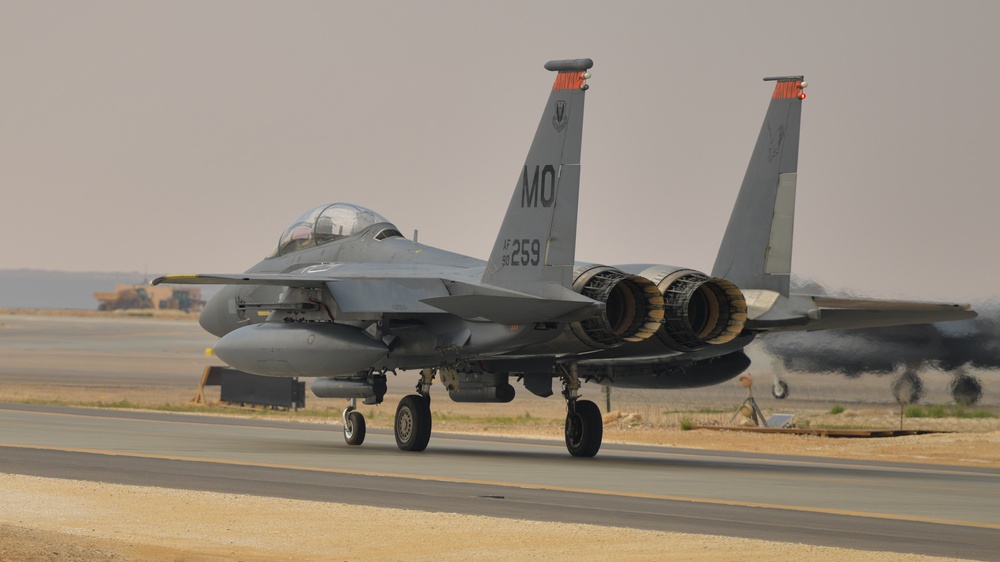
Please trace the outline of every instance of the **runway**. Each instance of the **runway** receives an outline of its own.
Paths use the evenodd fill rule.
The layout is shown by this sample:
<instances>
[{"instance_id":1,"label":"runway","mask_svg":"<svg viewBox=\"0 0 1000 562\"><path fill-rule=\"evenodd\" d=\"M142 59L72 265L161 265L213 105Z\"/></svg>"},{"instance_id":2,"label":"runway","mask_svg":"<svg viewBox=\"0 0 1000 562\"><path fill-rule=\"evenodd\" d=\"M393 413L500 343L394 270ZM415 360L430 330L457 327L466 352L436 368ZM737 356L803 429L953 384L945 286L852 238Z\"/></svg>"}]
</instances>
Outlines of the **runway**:
<instances>
[{"instance_id":1,"label":"runway","mask_svg":"<svg viewBox=\"0 0 1000 562\"><path fill-rule=\"evenodd\" d=\"M217 339L204 331L196 322L188 320L162 320L142 318L104 318L16 315L0 315L0 384L9 386L24 385L52 385L62 387L90 387L182 389L192 393L205 366L220 362L205 355L204 350L212 346Z\"/></svg>"},{"instance_id":2,"label":"runway","mask_svg":"<svg viewBox=\"0 0 1000 562\"><path fill-rule=\"evenodd\" d=\"M606 444L596 459L569 458L562 442L435 434L425 453L401 453L388 432L372 430L364 447L346 447L337 426L186 415L0 404L0 471L19 474L412 509L722 535L831 546L978 559L996 559L1000 533L1000 470L753 454Z\"/></svg>"}]
</instances>

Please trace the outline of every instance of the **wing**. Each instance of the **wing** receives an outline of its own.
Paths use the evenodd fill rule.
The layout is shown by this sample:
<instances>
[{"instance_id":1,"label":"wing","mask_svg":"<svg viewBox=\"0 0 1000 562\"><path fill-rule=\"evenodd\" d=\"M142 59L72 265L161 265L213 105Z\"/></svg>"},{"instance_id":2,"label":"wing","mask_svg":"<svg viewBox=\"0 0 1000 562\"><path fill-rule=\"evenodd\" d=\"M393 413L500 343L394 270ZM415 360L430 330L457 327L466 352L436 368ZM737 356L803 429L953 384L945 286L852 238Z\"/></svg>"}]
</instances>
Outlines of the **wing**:
<instances>
[{"instance_id":1,"label":"wing","mask_svg":"<svg viewBox=\"0 0 1000 562\"><path fill-rule=\"evenodd\" d=\"M244 273L242 274L171 274L155 278L149 284L154 285L165 284L232 285L270 285L303 288L322 288L329 279L324 279L317 277L301 275L272 273Z\"/></svg>"},{"instance_id":2,"label":"wing","mask_svg":"<svg viewBox=\"0 0 1000 562\"><path fill-rule=\"evenodd\" d=\"M541 322L563 322L579 320L593 315L602 306L598 302L567 289L542 297L501 288L483 285L450 276L433 276L412 265L398 268L383 264L325 264L290 273L194 274L166 275L153 280L151 284L187 284L266 285L310 289L327 289L343 312L382 314L386 313L429 314L449 313L467 320L487 320L503 324L527 324Z\"/></svg>"}]
</instances>

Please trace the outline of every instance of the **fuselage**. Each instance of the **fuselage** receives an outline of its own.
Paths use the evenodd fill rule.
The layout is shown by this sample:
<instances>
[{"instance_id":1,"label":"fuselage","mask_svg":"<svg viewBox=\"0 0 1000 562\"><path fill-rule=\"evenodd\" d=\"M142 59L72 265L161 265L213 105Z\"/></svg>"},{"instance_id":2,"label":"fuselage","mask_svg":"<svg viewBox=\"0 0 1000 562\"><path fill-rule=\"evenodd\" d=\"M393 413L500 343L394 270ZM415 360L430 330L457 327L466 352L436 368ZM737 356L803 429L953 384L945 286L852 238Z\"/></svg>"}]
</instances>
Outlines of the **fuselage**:
<instances>
[{"instance_id":1,"label":"fuselage","mask_svg":"<svg viewBox=\"0 0 1000 562\"><path fill-rule=\"evenodd\" d=\"M579 345L567 346L566 326L550 324L508 324L461 318L419 303L404 296L376 314L344 307L325 288L297 288L271 284L225 285L205 306L199 320L204 329L220 338L221 358L229 347L237 346L230 364L247 370L274 375L321 376L351 375L366 369L406 369L435 368L445 364L467 365L479 361L478 369L498 368L510 374L540 374L551 377L557 372L557 363L575 359L584 378L660 388L681 388L710 385L737 375L744 369L744 356L715 364L710 377L706 368L684 371L684 367L739 351L754 338L750 332L724 345L707 346L691 353L672 349L655 337L606 349L580 350ZM378 222L347 236L304 248L289 243L286 252L280 248L245 272L249 274L291 274L322 269L357 278L360 292L387 293L384 278L404 269L409 275L469 284L480 284L486 261L413 242L400 235L390 222ZM364 337L385 346L383 354L368 348L361 352L338 339L347 336L341 330L334 335L321 325L332 322L354 331L355 342ZM284 331L242 330L237 338L232 332L265 323L278 324ZM269 362L272 347L295 360L283 359L279 365ZM409 287L416 293L441 281L428 281L427 285ZM322 351L316 352L316 339L329 343ZM357 360L351 361L348 349L355 349Z\"/></svg>"}]
</instances>

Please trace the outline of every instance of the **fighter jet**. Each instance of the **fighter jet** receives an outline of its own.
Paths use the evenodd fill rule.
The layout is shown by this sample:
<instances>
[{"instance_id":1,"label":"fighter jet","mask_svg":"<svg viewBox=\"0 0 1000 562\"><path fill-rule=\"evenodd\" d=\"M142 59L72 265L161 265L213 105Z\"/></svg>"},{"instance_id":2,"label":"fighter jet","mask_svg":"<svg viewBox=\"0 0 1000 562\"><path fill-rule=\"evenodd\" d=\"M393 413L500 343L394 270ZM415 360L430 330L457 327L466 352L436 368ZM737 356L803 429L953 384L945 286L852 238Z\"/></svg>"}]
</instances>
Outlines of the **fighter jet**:
<instances>
[{"instance_id":1,"label":"fighter jet","mask_svg":"<svg viewBox=\"0 0 1000 562\"><path fill-rule=\"evenodd\" d=\"M374 211L348 203L323 204L303 214L285 230L272 254L242 274L164 275L151 283L225 284L203 309L199 323L218 338L215 355L236 369L264 376L316 377L310 388L318 396L350 399L344 414L344 439L352 446L364 441L365 423L356 403L381 404L390 378L398 369L421 372L415 392L402 398L395 411L394 434L399 449L424 451L431 436L430 390L437 377L453 401L508 402L515 397L514 381L538 396L551 396L557 379L567 406L564 441L572 456L593 457L600 449L603 432L601 412L594 402L580 398L581 381L633 388L686 388L713 385L740 375L751 363L742 350L759 332L896 325L973 318L969 305L851 300L789 293L800 116L806 83L801 75L765 78L776 85L712 273L668 265L603 265L575 261L584 103L593 64L591 59L551 61L544 68L557 74L491 253L486 261L427 246L405 238L391 222Z\"/></svg>"},{"instance_id":2,"label":"fighter jet","mask_svg":"<svg viewBox=\"0 0 1000 562\"><path fill-rule=\"evenodd\" d=\"M1000 369L1000 307L997 302L984 301L974 304L980 316L972 320L882 328L867 328L855 330L840 330L816 334L791 332L770 334L758 340L762 349L774 357L774 383L771 395L782 400L790 394L789 384L781 377L782 371L814 373L837 373L849 378L856 378L865 374L894 375L891 387L894 396L908 404L916 403L923 395L924 384L918 372L932 369L951 374L949 389L956 404L967 406L976 404L983 395L983 383L972 371ZM904 396L897 393L900 387L910 390ZM817 284L811 283L816 289L823 290Z\"/></svg>"}]
</instances>

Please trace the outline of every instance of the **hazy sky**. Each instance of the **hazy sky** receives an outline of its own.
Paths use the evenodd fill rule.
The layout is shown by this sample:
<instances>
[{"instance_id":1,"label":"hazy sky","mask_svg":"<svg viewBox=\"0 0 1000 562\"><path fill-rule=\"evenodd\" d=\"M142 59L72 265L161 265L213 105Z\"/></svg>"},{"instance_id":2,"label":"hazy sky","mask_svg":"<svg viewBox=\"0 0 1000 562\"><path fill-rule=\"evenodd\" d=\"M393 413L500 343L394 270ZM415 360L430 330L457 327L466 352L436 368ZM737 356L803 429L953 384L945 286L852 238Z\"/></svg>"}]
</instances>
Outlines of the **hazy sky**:
<instances>
[{"instance_id":1,"label":"hazy sky","mask_svg":"<svg viewBox=\"0 0 1000 562\"><path fill-rule=\"evenodd\" d=\"M994 248L1000 231L1000 71L1000 2L580 2L265 2L235 1L1 2L0 7L0 116L0 269L33 268L79 271L241 272L272 250L281 231L300 213L320 203L342 201L366 205L391 219L407 237L419 228L421 242L484 258L491 247L554 77L541 66L549 59L591 57L596 62L587 98L577 259L607 263L659 262L710 270L773 87L762 76L803 73L810 85L803 109L793 269L800 275L874 296L966 301L999 294L1000 261Z\"/></svg>"}]
</instances>

